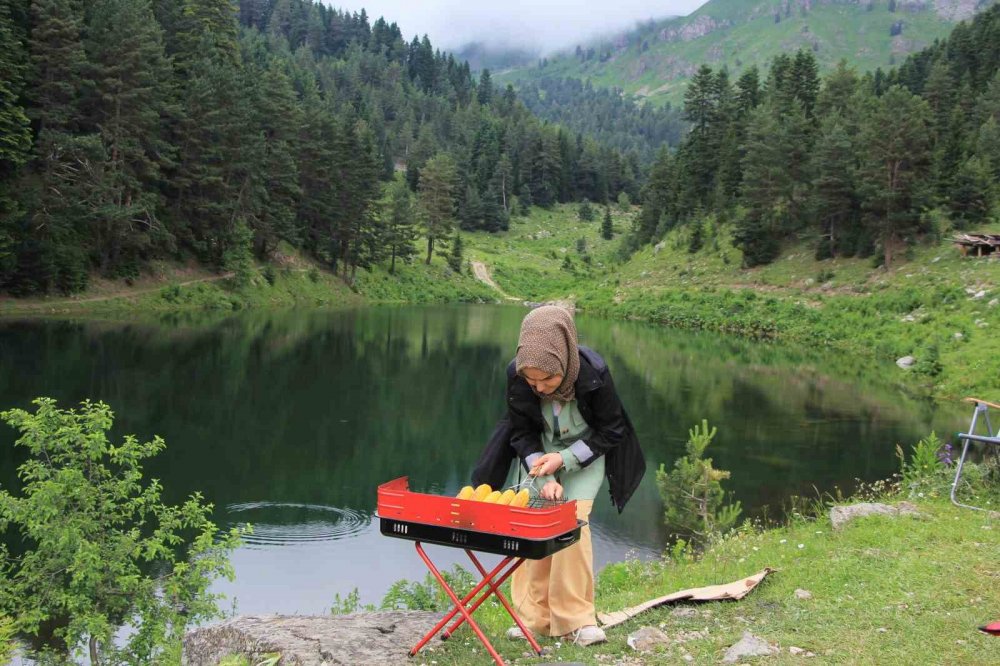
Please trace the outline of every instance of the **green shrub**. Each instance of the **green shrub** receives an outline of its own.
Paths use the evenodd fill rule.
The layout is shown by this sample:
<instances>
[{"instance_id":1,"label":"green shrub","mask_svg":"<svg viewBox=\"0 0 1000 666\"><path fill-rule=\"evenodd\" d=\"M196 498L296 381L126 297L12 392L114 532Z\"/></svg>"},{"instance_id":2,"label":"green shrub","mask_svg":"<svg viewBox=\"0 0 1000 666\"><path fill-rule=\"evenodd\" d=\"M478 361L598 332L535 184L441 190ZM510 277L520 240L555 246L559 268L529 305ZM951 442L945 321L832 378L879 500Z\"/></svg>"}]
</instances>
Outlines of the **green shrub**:
<instances>
[{"instance_id":1,"label":"green shrub","mask_svg":"<svg viewBox=\"0 0 1000 666\"><path fill-rule=\"evenodd\" d=\"M703 456L717 432L716 428L709 429L708 422L704 420L689 431L689 438L686 445L686 455L675 462L674 469L669 471L661 464L656 475L657 485L665 506L664 521L675 537L688 538L703 546L717 535L725 533L734 526L742 510L739 502L725 504L726 494L720 482L730 477L730 472L716 469L712 466L712 460Z\"/></svg>"},{"instance_id":2,"label":"green shrub","mask_svg":"<svg viewBox=\"0 0 1000 666\"><path fill-rule=\"evenodd\" d=\"M950 463L950 445L945 448L935 432L931 432L928 436L920 440L911 449L911 454L908 461L901 446L897 444L896 451L899 460L902 480L902 490L912 497L924 494L936 495L947 491L951 474L945 463L947 459Z\"/></svg>"},{"instance_id":3,"label":"green shrub","mask_svg":"<svg viewBox=\"0 0 1000 666\"><path fill-rule=\"evenodd\" d=\"M343 598L338 593L334 595L334 599L331 605L331 614L340 615L355 613L359 610L370 611L376 610L374 605L368 604L364 605L360 604L360 596L357 588L355 588Z\"/></svg>"},{"instance_id":4,"label":"green shrub","mask_svg":"<svg viewBox=\"0 0 1000 666\"><path fill-rule=\"evenodd\" d=\"M413 582L405 580L398 581L392 585L381 603L381 610L419 610L442 611L452 609L453 603L429 572L423 582ZM451 571L442 571L442 576L453 590L461 594L475 586L476 580L471 573L456 564Z\"/></svg>"},{"instance_id":5,"label":"green shrub","mask_svg":"<svg viewBox=\"0 0 1000 666\"><path fill-rule=\"evenodd\" d=\"M62 661L86 648L92 663L151 663L181 640L188 625L220 615L209 587L216 576L232 577L227 553L239 543L240 529L221 534L208 517L213 508L196 493L179 507L161 503L161 487L156 480L144 484L142 462L160 453L166 445L159 437L143 444L130 434L119 444L109 442L107 435L113 424L112 410L104 403L83 402L78 410L60 410L53 399L35 399L37 411L9 410L0 416L21 434L15 445L25 448L28 458L17 470L22 487L20 496L0 489L0 527L15 531L24 548L16 556L0 551L0 570L7 576L0 588L0 611L14 617L13 630L32 638L51 637L41 652ZM115 637L125 625L134 629L117 647Z\"/></svg>"},{"instance_id":6,"label":"green shrub","mask_svg":"<svg viewBox=\"0 0 1000 666\"><path fill-rule=\"evenodd\" d=\"M14 622L9 618L0 615L0 664L7 664L13 656L14 647Z\"/></svg>"},{"instance_id":7,"label":"green shrub","mask_svg":"<svg viewBox=\"0 0 1000 666\"><path fill-rule=\"evenodd\" d=\"M270 286L274 285L277 279L277 272L272 264L267 264L264 268L262 272L263 277Z\"/></svg>"}]
</instances>

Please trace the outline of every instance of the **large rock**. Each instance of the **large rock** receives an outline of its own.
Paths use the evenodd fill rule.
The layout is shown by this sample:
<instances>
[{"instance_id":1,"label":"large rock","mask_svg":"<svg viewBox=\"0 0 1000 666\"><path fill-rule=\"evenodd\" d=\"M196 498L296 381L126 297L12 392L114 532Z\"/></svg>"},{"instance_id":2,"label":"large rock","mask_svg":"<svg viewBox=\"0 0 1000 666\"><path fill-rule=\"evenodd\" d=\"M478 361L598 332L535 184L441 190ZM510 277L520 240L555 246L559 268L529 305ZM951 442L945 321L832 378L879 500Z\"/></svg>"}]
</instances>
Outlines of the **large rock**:
<instances>
[{"instance_id":1,"label":"large rock","mask_svg":"<svg viewBox=\"0 0 1000 666\"><path fill-rule=\"evenodd\" d=\"M665 633L654 627L647 626L641 628L628 636L626 641L628 646L637 651L644 652L650 652L660 646L666 646L670 644L670 639Z\"/></svg>"},{"instance_id":2,"label":"large rock","mask_svg":"<svg viewBox=\"0 0 1000 666\"><path fill-rule=\"evenodd\" d=\"M766 656L777 654L780 650L766 641L748 632L744 632L743 636L737 643L733 645L727 650L723 659L723 663L736 663L747 657Z\"/></svg>"},{"instance_id":3,"label":"large rock","mask_svg":"<svg viewBox=\"0 0 1000 666\"><path fill-rule=\"evenodd\" d=\"M831 523L834 529L839 529L852 520L861 517L872 515L883 515L893 517L901 515L908 515L917 517L921 515L914 505L908 502L901 502L895 506L879 503L860 503L833 507L830 512Z\"/></svg>"},{"instance_id":4,"label":"large rock","mask_svg":"<svg viewBox=\"0 0 1000 666\"><path fill-rule=\"evenodd\" d=\"M914 357L909 355L897 359L896 363L898 367L906 369L912 367L916 361Z\"/></svg>"},{"instance_id":5,"label":"large rock","mask_svg":"<svg viewBox=\"0 0 1000 666\"><path fill-rule=\"evenodd\" d=\"M190 666L215 666L226 655L246 656L251 663L258 663L266 654L280 653L282 666L382 665L395 662L402 663L407 660L409 650L442 617L440 612L390 611L341 615L315 616L243 616L215 626L201 628L189 633L184 639L183 664Z\"/></svg>"}]
</instances>

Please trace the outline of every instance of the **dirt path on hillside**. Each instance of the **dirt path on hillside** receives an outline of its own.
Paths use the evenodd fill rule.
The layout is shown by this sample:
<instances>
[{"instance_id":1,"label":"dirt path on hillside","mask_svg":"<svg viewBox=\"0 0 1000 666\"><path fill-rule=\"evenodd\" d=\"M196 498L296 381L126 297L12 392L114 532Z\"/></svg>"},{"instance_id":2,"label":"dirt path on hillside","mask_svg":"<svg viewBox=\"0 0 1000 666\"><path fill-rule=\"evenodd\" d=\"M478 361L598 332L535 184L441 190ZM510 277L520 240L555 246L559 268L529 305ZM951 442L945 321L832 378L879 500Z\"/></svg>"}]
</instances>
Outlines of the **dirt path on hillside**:
<instances>
[{"instance_id":1,"label":"dirt path on hillside","mask_svg":"<svg viewBox=\"0 0 1000 666\"><path fill-rule=\"evenodd\" d=\"M504 292L495 282L490 275L487 267L483 262L475 261L470 262L474 274L477 279L498 292L504 299L514 301L520 301L521 299L510 295Z\"/></svg>"}]
</instances>

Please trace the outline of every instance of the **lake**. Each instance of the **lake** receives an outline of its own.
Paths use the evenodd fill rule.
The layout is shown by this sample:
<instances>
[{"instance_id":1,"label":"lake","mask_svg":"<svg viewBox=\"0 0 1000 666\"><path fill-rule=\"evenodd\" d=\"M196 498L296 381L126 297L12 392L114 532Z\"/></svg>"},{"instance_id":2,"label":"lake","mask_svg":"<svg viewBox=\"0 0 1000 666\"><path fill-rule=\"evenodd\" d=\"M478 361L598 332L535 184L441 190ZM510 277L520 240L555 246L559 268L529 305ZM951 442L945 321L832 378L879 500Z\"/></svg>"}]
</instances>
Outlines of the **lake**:
<instances>
[{"instance_id":1,"label":"lake","mask_svg":"<svg viewBox=\"0 0 1000 666\"><path fill-rule=\"evenodd\" d=\"M409 542L381 537L374 515L377 484L408 474L412 490L455 494L464 484L483 444L504 407L505 366L514 353L523 308L510 306L442 306L438 307L374 307L354 310L254 312L229 317L180 315L143 323L37 320L0 322L0 407L27 406L34 396L54 396L64 408L87 398L108 402L116 413L115 435L164 436L168 447L146 470L164 483L166 500L177 503L196 489L216 506L215 519L222 526L251 522L255 532L233 556L237 579L215 585L240 614L327 612L336 593L344 596L357 587L362 602L377 603L394 580L422 578L427 573ZM816 349L794 348L580 315L577 320L581 341L604 354L646 453L649 472L620 517L602 489L593 516L596 567L631 556L656 557L667 543L653 470L682 456L688 429L706 417L719 431L709 452L717 467L733 471L728 486L750 516L777 516L791 495L811 496L886 477L896 470L895 444L909 446L933 429L948 435L966 426L966 410L909 397L898 384L902 371L892 365ZM0 483L9 488L15 481L14 432L4 426L0 432ZM437 564L465 563L462 551L431 547Z\"/></svg>"}]
</instances>

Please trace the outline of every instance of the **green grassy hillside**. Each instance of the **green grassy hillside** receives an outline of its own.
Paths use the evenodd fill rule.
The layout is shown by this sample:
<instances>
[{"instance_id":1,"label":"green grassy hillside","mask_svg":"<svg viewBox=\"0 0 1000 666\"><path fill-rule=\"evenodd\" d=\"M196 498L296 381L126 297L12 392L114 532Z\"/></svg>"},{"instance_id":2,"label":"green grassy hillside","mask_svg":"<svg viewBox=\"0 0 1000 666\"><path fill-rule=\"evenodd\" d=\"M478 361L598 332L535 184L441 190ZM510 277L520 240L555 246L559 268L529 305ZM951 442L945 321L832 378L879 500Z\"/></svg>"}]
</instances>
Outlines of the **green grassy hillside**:
<instances>
[{"instance_id":1,"label":"green grassy hillside","mask_svg":"<svg viewBox=\"0 0 1000 666\"><path fill-rule=\"evenodd\" d=\"M745 0L711 0L689 16L656 22L595 45L590 58L586 46L579 55L572 52L553 56L538 65L506 71L499 76L501 81L536 80L549 77L568 77L586 79L599 86L616 87L656 103L680 103L688 78L704 63L737 72L755 64L763 69L775 55L801 48L813 49L822 69L830 68L843 58L863 71L889 67L940 38L947 36L956 22L991 4L992 0Z\"/></svg>"},{"instance_id":2,"label":"green grassy hillside","mask_svg":"<svg viewBox=\"0 0 1000 666\"><path fill-rule=\"evenodd\" d=\"M890 362L904 356L915 356L916 365L905 371L887 363L887 369L915 385L924 385L939 398L951 399L979 391L984 399L1000 399L995 382L1000 373L1000 339L993 330L1000 326L1000 260L962 258L946 237L917 246L889 271L874 266L871 258L814 259L815 238L791 239L776 262L753 269L741 269L742 255L731 243L731 226L711 219L703 223L703 248L690 253L693 225L672 230L658 246L644 248L624 264L617 261L619 238L609 241L600 238L600 221L580 222L575 204L535 210L529 218L515 218L510 231L499 235L469 234L467 258L484 263L496 283L505 293L530 301L569 299L588 312L623 318L637 318L683 328L711 330L755 338L829 347L860 358L875 358ZM617 233L624 233L636 212L611 208Z\"/></svg>"}]
</instances>

